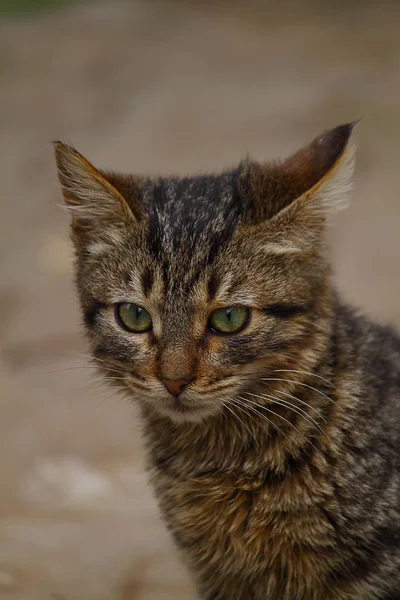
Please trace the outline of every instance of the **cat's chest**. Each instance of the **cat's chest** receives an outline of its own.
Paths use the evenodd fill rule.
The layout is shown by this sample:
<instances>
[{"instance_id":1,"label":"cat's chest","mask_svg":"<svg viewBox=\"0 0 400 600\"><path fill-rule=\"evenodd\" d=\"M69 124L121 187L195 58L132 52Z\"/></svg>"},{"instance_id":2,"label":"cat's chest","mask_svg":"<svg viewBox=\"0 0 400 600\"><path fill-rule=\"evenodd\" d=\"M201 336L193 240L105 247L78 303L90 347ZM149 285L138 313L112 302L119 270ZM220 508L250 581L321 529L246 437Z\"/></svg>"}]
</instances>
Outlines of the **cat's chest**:
<instances>
[{"instance_id":1,"label":"cat's chest","mask_svg":"<svg viewBox=\"0 0 400 600\"><path fill-rule=\"evenodd\" d=\"M187 551L193 564L207 571L210 565L217 565L221 573L241 572L251 578L254 573L264 572L270 589L283 578L303 579L305 587L312 587L328 567L323 555L329 555L333 545L332 528L321 505L328 491L324 484L316 481L313 486L301 473L290 474L278 481L271 481L268 477L255 479L238 475L234 476L219 472L190 477L177 477L160 470L154 479L155 486L162 510L179 545Z\"/></svg>"}]
</instances>

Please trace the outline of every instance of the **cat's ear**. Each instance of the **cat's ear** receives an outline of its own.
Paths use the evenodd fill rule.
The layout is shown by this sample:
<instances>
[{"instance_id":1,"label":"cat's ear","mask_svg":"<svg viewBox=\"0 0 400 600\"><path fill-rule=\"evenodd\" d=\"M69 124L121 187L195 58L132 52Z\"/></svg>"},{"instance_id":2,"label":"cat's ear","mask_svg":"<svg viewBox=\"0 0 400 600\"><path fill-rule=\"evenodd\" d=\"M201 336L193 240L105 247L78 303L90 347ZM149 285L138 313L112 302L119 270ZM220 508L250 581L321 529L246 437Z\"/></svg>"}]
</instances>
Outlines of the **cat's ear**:
<instances>
[{"instance_id":1,"label":"cat's ear","mask_svg":"<svg viewBox=\"0 0 400 600\"><path fill-rule=\"evenodd\" d=\"M310 220L309 225L322 221L332 213L346 205L348 193L351 187L351 180L354 167L354 148L348 143L355 123L349 123L325 132L313 140L310 144L279 164L265 164L249 163L243 183L251 198L251 207L250 216L253 223L260 223L268 220L289 222L291 218L298 217Z\"/></svg>"},{"instance_id":2,"label":"cat's ear","mask_svg":"<svg viewBox=\"0 0 400 600\"><path fill-rule=\"evenodd\" d=\"M87 245L99 242L107 242L111 239L115 240L130 226L135 222L135 218L128 204L122 196L91 163L72 147L59 142L54 142L55 154L59 178L66 206L71 215L73 240L77 248L81 249Z\"/></svg>"}]
</instances>

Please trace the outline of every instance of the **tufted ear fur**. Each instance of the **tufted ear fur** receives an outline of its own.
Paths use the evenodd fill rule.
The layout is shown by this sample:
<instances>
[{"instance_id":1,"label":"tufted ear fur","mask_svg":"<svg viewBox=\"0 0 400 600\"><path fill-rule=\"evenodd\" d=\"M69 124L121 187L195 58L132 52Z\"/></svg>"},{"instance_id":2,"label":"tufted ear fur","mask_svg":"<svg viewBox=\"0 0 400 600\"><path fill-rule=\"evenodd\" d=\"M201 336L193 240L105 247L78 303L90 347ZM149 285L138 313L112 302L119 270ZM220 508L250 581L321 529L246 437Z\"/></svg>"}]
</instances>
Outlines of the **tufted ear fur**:
<instances>
[{"instance_id":1,"label":"tufted ear fur","mask_svg":"<svg viewBox=\"0 0 400 600\"><path fill-rule=\"evenodd\" d=\"M126 201L113 185L107 181L104 175L94 167L91 163L72 147L56 141L54 145L59 178L66 206L70 213L72 220L72 237L76 248L80 250L90 244L98 244L119 238L127 226L134 224L135 218Z\"/></svg>"},{"instance_id":2,"label":"tufted ear fur","mask_svg":"<svg viewBox=\"0 0 400 600\"><path fill-rule=\"evenodd\" d=\"M279 164L269 164L249 163L245 169L241 184L246 193L250 195L249 202L250 206L249 217L251 222L267 228L274 236L275 242L283 247L297 248L302 239L307 244L324 230L325 222L329 215L346 206L348 194L351 188L351 180L354 168L355 148L348 143L355 123L350 123L325 132L313 140L310 144Z\"/></svg>"}]
</instances>

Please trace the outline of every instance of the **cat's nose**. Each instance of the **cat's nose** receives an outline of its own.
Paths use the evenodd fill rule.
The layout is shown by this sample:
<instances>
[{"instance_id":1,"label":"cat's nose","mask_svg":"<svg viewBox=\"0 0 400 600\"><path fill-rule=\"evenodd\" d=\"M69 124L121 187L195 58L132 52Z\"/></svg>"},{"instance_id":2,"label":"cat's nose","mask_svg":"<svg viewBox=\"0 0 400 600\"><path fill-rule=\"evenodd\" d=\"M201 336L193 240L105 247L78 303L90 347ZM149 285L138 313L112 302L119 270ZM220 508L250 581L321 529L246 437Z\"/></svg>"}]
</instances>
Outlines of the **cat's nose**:
<instances>
[{"instance_id":1,"label":"cat's nose","mask_svg":"<svg viewBox=\"0 0 400 600\"><path fill-rule=\"evenodd\" d=\"M172 379L160 377L161 381L172 395L177 396L181 393L186 386L192 381L192 378Z\"/></svg>"}]
</instances>

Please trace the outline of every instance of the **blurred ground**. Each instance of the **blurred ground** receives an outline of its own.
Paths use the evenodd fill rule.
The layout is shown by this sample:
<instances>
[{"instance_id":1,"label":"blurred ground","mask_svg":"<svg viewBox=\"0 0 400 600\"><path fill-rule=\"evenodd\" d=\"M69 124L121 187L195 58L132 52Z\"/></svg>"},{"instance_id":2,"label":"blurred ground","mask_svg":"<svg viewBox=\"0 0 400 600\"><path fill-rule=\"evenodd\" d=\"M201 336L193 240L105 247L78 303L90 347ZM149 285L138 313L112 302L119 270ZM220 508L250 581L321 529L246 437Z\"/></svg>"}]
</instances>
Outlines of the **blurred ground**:
<instances>
[{"instance_id":1,"label":"blurred ground","mask_svg":"<svg viewBox=\"0 0 400 600\"><path fill-rule=\"evenodd\" d=\"M248 153L259 159L285 156L326 128L363 116L354 134L359 147L355 189L351 208L338 216L330 234L338 282L346 297L380 320L400 324L400 205L398 201L400 132L400 4L370 3L229 3L163 3L146 0L126 3L110 2L78 6L36 16L5 18L0 22L1 217L0 224L0 491L0 598L19 600L174 600L194 598L188 579L161 523L142 469L140 427L133 409L99 385L95 371L88 369L72 283L67 217L61 209L50 140L60 138L76 147L98 166L137 172L185 172L229 166Z\"/></svg>"}]
</instances>

